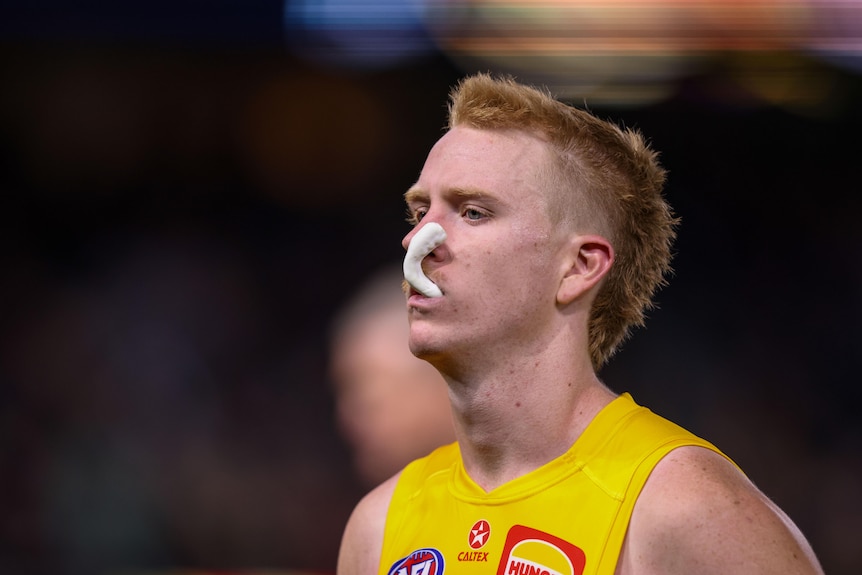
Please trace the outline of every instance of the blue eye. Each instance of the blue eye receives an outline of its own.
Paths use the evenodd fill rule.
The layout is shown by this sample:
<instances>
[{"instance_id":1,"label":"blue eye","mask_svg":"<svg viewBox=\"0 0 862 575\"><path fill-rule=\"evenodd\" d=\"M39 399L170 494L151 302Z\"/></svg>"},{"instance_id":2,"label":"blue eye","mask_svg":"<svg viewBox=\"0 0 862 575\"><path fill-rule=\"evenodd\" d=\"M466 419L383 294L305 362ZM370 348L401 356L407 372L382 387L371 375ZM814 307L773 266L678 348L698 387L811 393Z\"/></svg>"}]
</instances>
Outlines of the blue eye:
<instances>
[{"instance_id":1,"label":"blue eye","mask_svg":"<svg viewBox=\"0 0 862 575\"><path fill-rule=\"evenodd\" d=\"M476 209L468 208L464 210L463 216L470 220L479 220L485 217L484 213Z\"/></svg>"}]
</instances>

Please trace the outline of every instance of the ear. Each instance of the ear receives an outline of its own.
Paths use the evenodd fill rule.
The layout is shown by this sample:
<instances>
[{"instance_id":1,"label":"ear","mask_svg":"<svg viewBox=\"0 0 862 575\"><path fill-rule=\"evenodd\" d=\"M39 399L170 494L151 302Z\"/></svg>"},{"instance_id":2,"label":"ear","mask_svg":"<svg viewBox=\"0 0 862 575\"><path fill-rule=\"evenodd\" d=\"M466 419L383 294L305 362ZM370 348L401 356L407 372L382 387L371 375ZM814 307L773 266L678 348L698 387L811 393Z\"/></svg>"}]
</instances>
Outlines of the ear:
<instances>
[{"instance_id":1,"label":"ear","mask_svg":"<svg viewBox=\"0 0 862 575\"><path fill-rule=\"evenodd\" d=\"M595 235L581 235L572 238L569 251L570 257L566 262L567 268L561 281L557 294L557 302L565 306L588 293L602 280L610 269L614 259L614 251L609 241L601 236Z\"/></svg>"}]
</instances>

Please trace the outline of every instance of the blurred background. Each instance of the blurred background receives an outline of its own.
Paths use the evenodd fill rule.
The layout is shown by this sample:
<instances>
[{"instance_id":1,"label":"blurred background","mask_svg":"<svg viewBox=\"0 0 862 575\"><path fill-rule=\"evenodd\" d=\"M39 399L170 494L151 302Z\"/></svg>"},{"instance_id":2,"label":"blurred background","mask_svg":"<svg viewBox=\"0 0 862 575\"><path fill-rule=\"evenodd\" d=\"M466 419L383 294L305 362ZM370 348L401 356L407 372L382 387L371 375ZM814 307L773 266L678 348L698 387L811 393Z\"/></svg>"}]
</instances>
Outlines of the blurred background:
<instances>
[{"instance_id":1,"label":"blurred background","mask_svg":"<svg viewBox=\"0 0 862 575\"><path fill-rule=\"evenodd\" d=\"M442 132L448 88L466 73L489 70L547 86L562 97L647 134L670 171L667 195L682 219L674 276L647 324L601 374L609 385L718 444L801 526L830 575L862 573L862 423L859 413L862 360L862 246L860 166L862 115L862 3L844 0L658 1L213 0L35 1L4 6L0 20L0 574L121 574L199 572L333 572L343 523L364 490L336 421L328 353L330 323L360 281L402 257L400 239L407 230L400 194L416 179L427 151Z\"/></svg>"}]
</instances>

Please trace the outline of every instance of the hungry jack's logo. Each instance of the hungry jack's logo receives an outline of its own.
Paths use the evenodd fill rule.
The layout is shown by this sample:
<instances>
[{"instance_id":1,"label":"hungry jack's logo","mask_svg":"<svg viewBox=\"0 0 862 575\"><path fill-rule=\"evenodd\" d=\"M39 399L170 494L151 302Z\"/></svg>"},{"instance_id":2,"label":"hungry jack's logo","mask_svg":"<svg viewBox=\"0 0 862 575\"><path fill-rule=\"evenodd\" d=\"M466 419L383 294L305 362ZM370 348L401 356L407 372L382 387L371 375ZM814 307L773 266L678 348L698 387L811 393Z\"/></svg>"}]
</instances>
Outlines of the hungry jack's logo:
<instances>
[{"instance_id":1,"label":"hungry jack's logo","mask_svg":"<svg viewBox=\"0 0 862 575\"><path fill-rule=\"evenodd\" d=\"M522 525L515 525L509 530L496 575L582 575L586 560L584 552L576 546L555 536Z\"/></svg>"}]
</instances>

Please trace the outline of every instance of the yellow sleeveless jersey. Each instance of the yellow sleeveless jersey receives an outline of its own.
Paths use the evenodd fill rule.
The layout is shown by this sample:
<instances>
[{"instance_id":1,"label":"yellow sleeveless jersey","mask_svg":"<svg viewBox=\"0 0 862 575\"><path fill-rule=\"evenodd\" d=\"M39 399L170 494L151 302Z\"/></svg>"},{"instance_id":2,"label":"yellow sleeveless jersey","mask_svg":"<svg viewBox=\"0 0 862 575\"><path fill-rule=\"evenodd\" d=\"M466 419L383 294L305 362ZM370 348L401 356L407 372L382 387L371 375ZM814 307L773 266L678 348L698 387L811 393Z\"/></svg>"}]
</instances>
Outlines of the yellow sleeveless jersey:
<instances>
[{"instance_id":1,"label":"yellow sleeveless jersey","mask_svg":"<svg viewBox=\"0 0 862 575\"><path fill-rule=\"evenodd\" d=\"M486 493L464 471L457 443L442 447L422 459L412 462L403 471L393 495L387 516L379 575L613 575L634 504L650 472L661 458L676 447L696 445L721 453L714 446L636 403L625 393L606 405L566 454L527 474Z\"/></svg>"}]
</instances>

